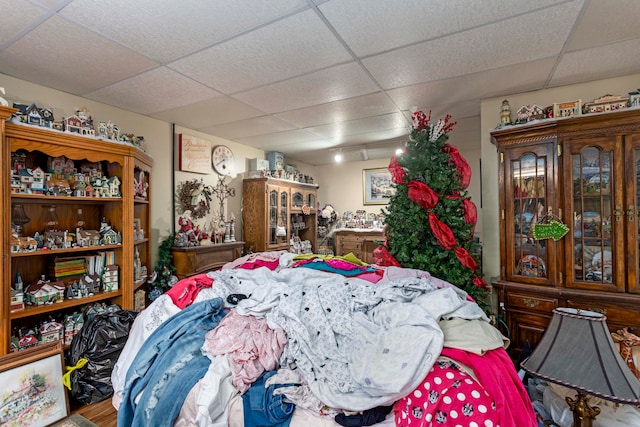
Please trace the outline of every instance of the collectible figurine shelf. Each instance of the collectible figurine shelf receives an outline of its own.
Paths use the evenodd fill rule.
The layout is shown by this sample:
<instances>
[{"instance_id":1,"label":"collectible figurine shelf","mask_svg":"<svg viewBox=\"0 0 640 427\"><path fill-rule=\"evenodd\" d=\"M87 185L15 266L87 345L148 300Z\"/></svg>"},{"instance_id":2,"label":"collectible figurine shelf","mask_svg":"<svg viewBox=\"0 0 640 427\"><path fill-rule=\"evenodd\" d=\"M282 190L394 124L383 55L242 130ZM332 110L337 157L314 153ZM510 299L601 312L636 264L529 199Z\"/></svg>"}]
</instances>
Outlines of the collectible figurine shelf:
<instances>
[{"instance_id":1,"label":"collectible figurine shelf","mask_svg":"<svg viewBox=\"0 0 640 427\"><path fill-rule=\"evenodd\" d=\"M2 295L0 309L0 355L9 352L12 331L35 330L53 320L64 325L65 319L86 304L98 302L115 303L126 309L134 309L134 290L145 282L144 268L150 264L149 239L145 238L144 231L150 229L149 178L152 161L143 151L131 145L97 140L79 135L5 121L16 109L0 107L0 137L3 141L1 170L13 172L3 174L0 192L5 210L2 220Z\"/></svg>"}]
</instances>

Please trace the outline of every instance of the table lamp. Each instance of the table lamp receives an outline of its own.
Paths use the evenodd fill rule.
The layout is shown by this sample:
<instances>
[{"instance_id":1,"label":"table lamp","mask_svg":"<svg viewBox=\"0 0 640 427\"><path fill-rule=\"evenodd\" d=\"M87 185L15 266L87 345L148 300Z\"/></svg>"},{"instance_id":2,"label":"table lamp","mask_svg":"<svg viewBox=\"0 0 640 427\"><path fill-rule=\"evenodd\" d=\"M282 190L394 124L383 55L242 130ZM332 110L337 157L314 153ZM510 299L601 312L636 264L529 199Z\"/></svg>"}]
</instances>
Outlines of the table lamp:
<instances>
[{"instance_id":1,"label":"table lamp","mask_svg":"<svg viewBox=\"0 0 640 427\"><path fill-rule=\"evenodd\" d=\"M621 357L614 343L607 326L605 316L596 312L566 308L556 308L550 323L541 340L532 353L520 366L531 375L576 390L578 395L574 398L565 397L574 417L573 427L591 427L594 419L600 412L600 408L590 406L587 400L588 394L613 402L636 405L640 404L640 381L635 377Z\"/></svg>"}]
</instances>

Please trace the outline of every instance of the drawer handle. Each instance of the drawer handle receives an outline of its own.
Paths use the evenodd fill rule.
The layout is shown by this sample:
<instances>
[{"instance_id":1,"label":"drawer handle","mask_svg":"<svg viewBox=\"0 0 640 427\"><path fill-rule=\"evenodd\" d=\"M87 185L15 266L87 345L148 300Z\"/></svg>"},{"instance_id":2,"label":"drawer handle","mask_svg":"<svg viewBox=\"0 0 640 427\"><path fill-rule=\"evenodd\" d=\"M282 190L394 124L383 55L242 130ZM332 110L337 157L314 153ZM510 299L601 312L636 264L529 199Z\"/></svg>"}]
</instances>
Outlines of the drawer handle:
<instances>
[{"instance_id":1,"label":"drawer handle","mask_svg":"<svg viewBox=\"0 0 640 427\"><path fill-rule=\"evenodd\" d=\"M588 310L594 312L602 314L602 315L606 315L607 310L603 308L588 308Z\"/></svg>"},{"instance_id":2,"label":"drawer handle","mask_svg":"<svg viewBox=\"0 0 640 427\"><path fill-rule=\"evenodd\" d=\"M538 306L539 305L539 301L533 299L525 298L523 300L524 305L530 308L534 308Z\"/></svg>"}]
</instances>

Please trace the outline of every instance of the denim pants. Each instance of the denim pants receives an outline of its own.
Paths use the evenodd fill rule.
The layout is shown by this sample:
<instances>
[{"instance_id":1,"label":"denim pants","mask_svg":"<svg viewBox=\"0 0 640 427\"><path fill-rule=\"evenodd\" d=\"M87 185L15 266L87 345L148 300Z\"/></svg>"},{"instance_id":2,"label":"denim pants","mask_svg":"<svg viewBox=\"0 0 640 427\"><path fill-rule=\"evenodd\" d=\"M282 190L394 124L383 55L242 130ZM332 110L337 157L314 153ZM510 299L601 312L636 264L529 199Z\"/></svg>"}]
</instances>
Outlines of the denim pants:
<instances>
[{"instance_id":1,"label":"denim pants","mask_svg":"<svg viewBox=\"0 0 640 427\"><path fill-rule=\"evenodd\" d=\"M286 402L284 395L274 395L273 392L276 388L288 386L291 384L276 384L265 388L265 383L268 378L276 374L276 370L264 372L242 396L243 401L244 419L244 423L245 427L288 427L290 423L295 407L294 403Z\"/></svg>"},{"instance_id":2,"label":"denim pants","mask_svg":"<svg viewBox=\"0 0 640 427\"><path fill-rule=\"evenodd\" d=\"M198 380L204 376L210 364L210 359L202 354L201 350L206 332L215 328L224 316L222 299L215 298L209 300L193 304L168 319L155 330L144 343L132 363L127 373L122 402L118 411L118 426L172 426L188 393ZM140 393L140 400L136 405L135 400Z\"/></svg>"}]
</instances>

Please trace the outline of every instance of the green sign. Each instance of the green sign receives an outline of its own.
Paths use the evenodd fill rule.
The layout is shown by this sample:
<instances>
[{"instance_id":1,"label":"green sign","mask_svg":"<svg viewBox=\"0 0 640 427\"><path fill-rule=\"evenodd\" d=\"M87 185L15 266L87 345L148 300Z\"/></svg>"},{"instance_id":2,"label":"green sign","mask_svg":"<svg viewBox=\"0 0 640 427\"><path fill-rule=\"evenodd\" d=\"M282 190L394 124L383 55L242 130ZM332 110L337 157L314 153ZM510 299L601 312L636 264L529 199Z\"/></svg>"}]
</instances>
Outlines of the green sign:
<instances>
[{"instance_id":1,"label":"green sign","mask_svg":"<svg viewBox=\"0 0 640 427\"><path fill-rule=\"evenodd\" d=\"M553 219L546 223L540 223L536 224L532 227L533 235L535 240L542 240L551 238L555 241L557 241L563 237L569 231L569 227L563 223L557 220Z\"/></svg>"}]
</instances>

